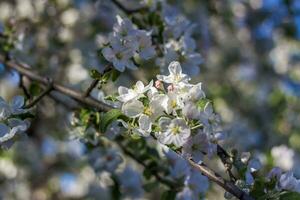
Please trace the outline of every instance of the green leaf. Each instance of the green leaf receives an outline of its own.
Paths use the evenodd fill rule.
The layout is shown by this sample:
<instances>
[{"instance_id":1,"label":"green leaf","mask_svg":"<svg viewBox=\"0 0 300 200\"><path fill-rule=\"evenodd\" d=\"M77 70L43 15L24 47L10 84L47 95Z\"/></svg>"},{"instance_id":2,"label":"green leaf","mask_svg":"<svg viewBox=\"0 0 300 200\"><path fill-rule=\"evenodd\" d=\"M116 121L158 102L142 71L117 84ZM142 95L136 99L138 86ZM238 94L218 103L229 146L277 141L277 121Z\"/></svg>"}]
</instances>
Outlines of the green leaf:
<instances>
[{"instance_id":1,"label":"green leaf","mask_svg":"<svg viewBox=\"0 0 300 200\"><path fill-rule=\"evenodd\" d=\"M33 96L37 96L42 92L42 88L38 85L40 84L35 83L32 83L29 88L30 95Z\"/></svg>"},{"instance_id":2,"label":"green leaf","mask_svg":"<svg viewBox=\"0 0 300 200\"><path fill-rule=\"evenodd\" d=\"M102 76L100 72L95 69L91 69L93 70L90 70L90 76L94 79L99 79L97 80L101 79Z\"/></svg>"},{"instance_id":3,"label":"green leaf","mask_svg":"<svg viewBox=\"0 0 300 200\"><path fill-rule=\"evenodd\" d=\"M156 187L157 188L159 184L156 183L158 182L151 182L146 184L142 187L148 192L149 192L153 191Z\"/></svg>"},{"instance_id":4,"label":"green leaf","mask_svg":"<svg viewBox=\"0 0 300 200\"><path fill-rule=\"evenodd\" d=\"M112 70L111 74L111 78L114 83L118 78L120 75L122 73L117 70Z\"/></svg>"},{"instance_id":5,"label":"green leaf","mask_svg":"<svg viewBox=\"0 0 300 200\"><path fill-rule=\"evenodd\" d=\"M289 192L285 193L284 192L281 196L280 194L280 200L300 200L300 194L296 192Z\"/></svg>"},{"instance_id":6,"label":"green leaf","mask_svg":"<svg viewBox=\"0 0 300 200\"><path fill-rule=\"evenodd\" d=\"M162 200L174 200L176 196L176 192L172 191L166 191L162 194L161 199Z\"/></svg>"},{"instance_id":7,"label":"green leaf","mask_svg":"<svg viewBox=\"0 0 300 200\"><path fill-rule=\"evenodd\" d=\"M209 102L211 101L207 99L199 99L201 100L197 101L196 106L197 104L198 109L203 110L204 110L205 105Z\"/></svg>"},{"instance_id":8,"label":"green leaf","mask_svg":"<svg viewBox=\"0 0 300 200\"><path fill-rule=\"evenodd\" d=\"M100 122L100 128L101 132L103 132L104 133L109 125L114 121L119 118L119 117L123 115L121 111L118 109L113 109L103 114Z\"/></svg>"}]
</instances>

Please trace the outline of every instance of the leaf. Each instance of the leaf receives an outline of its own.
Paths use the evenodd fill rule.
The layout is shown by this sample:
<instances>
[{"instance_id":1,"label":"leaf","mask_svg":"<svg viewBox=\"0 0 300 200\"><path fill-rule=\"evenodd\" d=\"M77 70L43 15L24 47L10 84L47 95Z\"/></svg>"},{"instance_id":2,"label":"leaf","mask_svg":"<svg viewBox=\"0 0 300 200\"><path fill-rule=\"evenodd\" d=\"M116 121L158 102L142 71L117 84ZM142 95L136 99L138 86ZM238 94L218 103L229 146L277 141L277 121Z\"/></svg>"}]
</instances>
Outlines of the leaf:
<instances>
[{"instance_id":1,"label":"leaf","mask_svg":"<svg viewBox=\"0 0 300 200\"><path fill-rule=\"evenodd\" d=\"M95 69L91 69L93 70L90 70L90 74L91 78L99 80L99 78L100 80L102 76L100 72Z\"/></svg>"},{"instance_id":2,"label":"leaf","mask_svg":"<svg viewBox=\"0 0 300 200\"><path fill-rule=\"evenodd\" d=\"M280 200L300 200L300 194L296 192L289 192L285 193L284 192L281 196L280 194Z\"/></svg>"},{"instance_id":3,"label":"leaf","mask_svg":"<svg viewBox=\"0 0 300 200\"><path fill-rule=\"evenodd\" d=\"M42 88L38 85L40 84L34 83L32 83L29 88L29 91L32 96L37 96L42 92Z\"/></svg>"},{"instance_id":4,"label":"leaf","mask_svg":"<svg viewBox=\"0 0 300 200\"><path fill-rule=\"evenodd\" d=\"M157 188L159 184L156 183L158 182L151 182L149 183L148 183L144 185L143 184L143 188L148 192L149 192L153 191L156 187Z\"/></svg>"},{"instance_id":5,"label":"leaf","mask_svg":"<svg viewBox=\"0 0 300 200\"><path fill-rule=\"evenodd\" d=\"M197 104L198 109L203 110L204 110L205 105L209 102L211 102L207 99L199 99L201 100L197 101L196 106Z\"/></svg>"},{"instance_id":6,"label":"leaf","mask_svg":"<svg viewBox=\"0 0 300 200\"><path fill-rule=\"evenodd\" d=\"M161 199L162 200L174 200L176 196L176 192L172 191L166 191L162 194Z\"/></svg>"},{"instance_id":7,"label":"leaf","mask_svg":"<svg viewBox=\"0 0 300 200\"><path fill-rule=\"evenodd\" d=\"M117 70L112 70L111 74L111 78L114 83L120 75L122 73Z\"/></svg>"},{"instance_id":8,"label":"leaf","mask_svg":"<svg viewBox=\"0 0 300 200\"><path fill-rule=\"evenodd\" d=\"M119 118L119 117L123 115L123 113L118 109L113 109L103 114L100 122L100 129L102 133L104 133L109 125L114 121Z\"/></svg>"}]
</instances>

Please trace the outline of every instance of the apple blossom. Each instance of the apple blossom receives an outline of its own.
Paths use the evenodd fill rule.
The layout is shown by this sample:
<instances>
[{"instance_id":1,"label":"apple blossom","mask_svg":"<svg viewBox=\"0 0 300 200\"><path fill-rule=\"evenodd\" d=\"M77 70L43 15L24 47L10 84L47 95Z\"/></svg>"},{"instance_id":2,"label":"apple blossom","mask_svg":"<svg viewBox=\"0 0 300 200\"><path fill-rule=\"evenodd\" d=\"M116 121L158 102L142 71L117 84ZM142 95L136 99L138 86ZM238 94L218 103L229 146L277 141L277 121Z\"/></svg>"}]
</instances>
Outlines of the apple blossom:
<instances>
[{"instance_id":1,"label":"apple blossom","mask_svg":"<svg viewBox=\"0 0 300 200\"><path fill-rule=\"evenodd\" d=\"M159 121L160 132L157 135L159 141L164 144L173 144L178 147L182 146L187 140L190 135L191 131L184 119L180 118L170 119L171 118L161 117Z\"/></svg>"}]
</instances>

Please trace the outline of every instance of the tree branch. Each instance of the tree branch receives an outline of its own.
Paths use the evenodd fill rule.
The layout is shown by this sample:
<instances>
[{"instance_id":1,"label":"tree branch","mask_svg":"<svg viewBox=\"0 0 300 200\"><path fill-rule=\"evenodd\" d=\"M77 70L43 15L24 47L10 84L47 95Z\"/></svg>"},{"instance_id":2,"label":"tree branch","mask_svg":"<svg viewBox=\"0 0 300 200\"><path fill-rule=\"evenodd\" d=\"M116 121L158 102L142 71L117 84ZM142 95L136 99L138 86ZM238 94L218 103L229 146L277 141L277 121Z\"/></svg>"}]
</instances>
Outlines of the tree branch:
<instances>
[{"instance_id":1,"label":"tree branch","mask_svg":"<svg viewBox=\"0 0 300 200\"><path fill-rule=\"evenodd\" d=\"M130 15L141 11L146 9L148 9L144 7L135 9L129 9L126 7L121 3L117 0L111 0L117 7L128 15Z\"/></svg>"},{"instance_id":2,"label":"tree branch","mask_svg":"<svg viewBox=\"0 0 300 200\"><path fill-rule=\"evenodd\" d=\"M47 87L40 95L27 105L24 106L25 109L31 108L32 107L38 103L43 97L50 93L53 89L53 81L52 79L48 79L48 85Z\"/></svg>"},{"instance_id":3,"label":"tree branch","mask_svg":"<svg viewBox=\"0 0 300 200\"><path fill-rule=\"evenodd\" d=\"M198 164L193 161L194 160L188 160L191 165L192 166L199 171L204 175L210 180L214 182L236 197L241 200L254 200L254 198L250 196L231 182L224 179L218 174L216 173L205 165L206 164Z\"/></svg>"},{"instance_id":4,"label":"tree branch","mask_svg":"<svg viewBox=\"0 0 300 200\"><path fill-rule=\"evenodd\" d=\"M100 81L99 79L94 79L90 85L85 92L83 96L86 97L88 97L92 91L97 85ZM112 66L108 65L109 66L106 66L104 70L101 74L101 76L102 76L107 73L111 71L112 70Z\"/></svg>"},{"instance_id":5,"label":"tree branch","mask_svg":"<svg viewBox=\"0 0 300 200\"><path fill-rule=\"evenodd\" d=\"M112 107L99 101L92 97L83 97L82 93L73 89L64 86L57 83L53 82L53 90L61 93L72 98L77 101L86 106L92 108L102 111L107 111L111 109ZM39 83L42 85L47 86L48 82L47 78L41 76L31 71L29 68L25 67L26 65L22 63L14 61L7 61L3 55L0 55L0 62L5 64L7 68L15 70L24 76L25 76L31 80Z\"/></svg>"}]
</instances>

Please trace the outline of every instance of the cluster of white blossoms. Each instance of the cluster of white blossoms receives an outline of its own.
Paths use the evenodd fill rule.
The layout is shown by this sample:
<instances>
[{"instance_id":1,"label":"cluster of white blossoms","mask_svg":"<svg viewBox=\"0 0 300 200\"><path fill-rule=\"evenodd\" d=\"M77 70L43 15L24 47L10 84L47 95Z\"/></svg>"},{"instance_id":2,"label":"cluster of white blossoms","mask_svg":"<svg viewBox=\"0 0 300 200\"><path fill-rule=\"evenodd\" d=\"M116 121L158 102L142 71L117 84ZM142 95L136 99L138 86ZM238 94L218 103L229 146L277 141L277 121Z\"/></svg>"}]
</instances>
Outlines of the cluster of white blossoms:
<instances>
[{"instance_id":1,"label":"cluster of white blossoms","mask_svg":"<svg viewBox=\"0 0 300 200\"><path fill-rule=\"evenodd\" d=\"M192 35L195 25L190 22L187 18L179 13L174 7L169 5L165 2L162 2L162 17L164 24L164 34L163 32L164 39L163 52L164 56L158 60L159 66L166 66L172 61L176 60L180 62L182 66L183 72L191 76L195 76L199 74L200 70L199 66L203 61L201 55L196 51L196 43ZM162 72L165 73L165 68L162 68Z\"/></svg>"},{"instance_id":2,"label":"cluster of white blossoms","mask_svg":"<svg viewBox=\"0 0 300 200\"><path fill-rule=\"evenodd\" d=\"M134 27L133 23L129 19L125 18L124 19L117 15L117 23L114 27L114 32L109 35L109 42L107 46L102 49L102 53L105 59L113 64L114 67L119 71L123 72L127 68L132 69L136 69L137 67L134 62L135 56L143 60L147 60L151 58L155 55L155 48L152 46L151 33L144 30L140 30Z\"/></svg>"},{"instance_id":3,"label":"cluster of white blossoms","mask_svg":"<svg viewBox=\"0 0 300 200\"><path fill-rule=\"evenodd\" d=\"M13 144L13 140L15 136L23 134L29 127L29 121L25 119L25 120L20 119L19 116L28 112L28 110L24 109L23 110L24 102L24 98L21 96L17 96L13 98L13 100L9 103L8 103L3 99L0 96L0 144L2 148L8 148Z\"/></svg>"},{"instance_id":4,"label":"cluster of white blossoms","mask_svg":"<svg viewBox=\"0 0 300 200\"><path fill-rule=\"evenodd\" d=\"M122 166L125 162L121 155L121 153L118 149L114 148L107 148L97 147L88 154L88 158L89 162L95 171L101 173L106 172L110 174L110 177L115 177L115 181L117 181L120 187L122 195L132 199L140 198L144 193L141 175L140 175L138 171L134 170L128 166Z\"/></svg>"},{"instance_id":5,"label":"cluster of white blossoms","mask_svg":"<svg viewBox=\"0 0 300 200\"><path fill-rule=\"evenodd\" d=\"M179 62L173 61L169 66L169 76L158 75L154 85L152 81L146 86L139 80L133 88L119 87L119 95L117 99L122 102L121 111L130 119L126 122L122 121L123 126L132 133L140 136L147 137L151 134L162 144L171 145L177 148L183 147L183 155L187 157L191 157L197 162L201 162L203 153L212 156L216 151L218 142L225 138L220 126L220 117L214 113L211 103L207 100L201 87L201 83L195 84L189 83L190 77L182 72Z\"/></svg>"}]
</instances>

